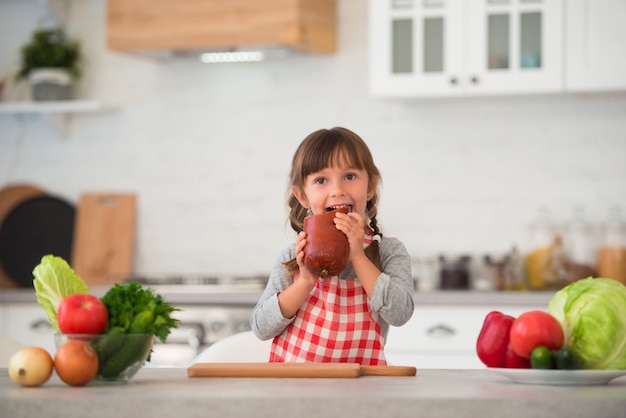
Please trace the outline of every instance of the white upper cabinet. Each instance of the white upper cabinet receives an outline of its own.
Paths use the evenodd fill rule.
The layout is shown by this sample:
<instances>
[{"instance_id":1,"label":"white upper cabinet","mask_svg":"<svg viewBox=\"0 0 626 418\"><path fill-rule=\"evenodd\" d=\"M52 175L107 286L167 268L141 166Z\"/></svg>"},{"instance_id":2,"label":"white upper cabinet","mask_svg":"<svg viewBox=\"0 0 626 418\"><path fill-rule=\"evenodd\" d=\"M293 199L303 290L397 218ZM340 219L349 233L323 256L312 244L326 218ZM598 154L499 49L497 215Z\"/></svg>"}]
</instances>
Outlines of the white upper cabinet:
<instances>
[{"instance_id":1,"label":"white upper cabinet","mask_svg":"<svg viewBox=\"0 0 626 418\"><path fill-rule=\"evenodd\" d=\"M566 42L565 65L567 69L565 73L565 88L570 92L626 90L626 52L623 46L626 35L626 0L568 0L566 4Z\"/></svg>"},{"instance_id":2,"label":"white upper cabinet","mask_svg":"<svg viewBox=\"0 0 626 418\"><path fill-rule=\"evenodd\" d=\"M562 68L563 0L370 0L370 89L375 96L388 97L449 96L531 93L561 91L563 85Z\"/></svg>"}]
</instances>

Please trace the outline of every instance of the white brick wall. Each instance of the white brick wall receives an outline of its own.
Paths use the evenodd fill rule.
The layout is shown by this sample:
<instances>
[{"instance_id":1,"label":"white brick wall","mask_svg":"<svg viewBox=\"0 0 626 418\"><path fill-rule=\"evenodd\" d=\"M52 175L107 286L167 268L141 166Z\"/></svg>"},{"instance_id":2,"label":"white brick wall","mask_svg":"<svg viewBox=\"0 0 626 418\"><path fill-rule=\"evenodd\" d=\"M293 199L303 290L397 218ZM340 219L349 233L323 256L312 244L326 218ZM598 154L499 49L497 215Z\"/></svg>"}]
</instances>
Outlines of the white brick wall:
<instances>
[{"instance_id":1,"label":"white brick wall","mask_svg":"<svg viewBox=\"0 0 626 418\"><path fill-rule=\"evenodd\" d=\"M158 61L105 50L104 0L69 2L69 31L80 36L89 61L80 96L102 100L111 110L73 118L68 139L60 138L39 116L0 115L0 186L15 181L32 181L77 203L81 191L133 190L139 195L136 271L143 272L177 273L268 272L281 248L293 239L286 222L285 187L291 157L298 143L313 129L343 125L356 131L369 143L384 178L379 220L385 233L401 238L413 254L428 254L442 251L505 252L515 243L524 249L528 225L539 206L547 205L558 219L566 220L575 205L584 205L591 221L600 222L611 205L626 203L626 94L392 101L371 99L367 92L367 3L360 0L339 0L340 51L334 56L304 56L257 64L206 66L191 60ZM0 1L0 27L5 28L0 50L0 75L15 69L17 47L27 39L37 17L41 1ZM16 87L7 94L17 97L25 92Z\"/></svg>"}]
</instances>

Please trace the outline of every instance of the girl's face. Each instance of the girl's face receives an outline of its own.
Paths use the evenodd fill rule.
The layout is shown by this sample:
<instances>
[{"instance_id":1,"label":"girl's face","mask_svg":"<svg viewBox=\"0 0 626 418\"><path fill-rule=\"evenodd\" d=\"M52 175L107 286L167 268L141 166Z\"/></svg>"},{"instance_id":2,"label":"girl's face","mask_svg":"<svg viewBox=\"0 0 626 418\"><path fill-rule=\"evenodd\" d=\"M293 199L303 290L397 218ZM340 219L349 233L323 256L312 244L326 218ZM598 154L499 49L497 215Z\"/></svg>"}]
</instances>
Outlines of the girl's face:
<instances>
[{"instance_id":1,"label":"girl's face","mask_svg":"<svg viewBox=\"0 0 626 418\"><path fill-rule=\"evenodd\" d=\"M352 211L358 213L367 219L365 212L367 201L373 196L373 190L368 190L369 179L366 171L353 168L343 164L339 164L308 175L305 179L302 189L294 187L293 193L303 206L312 210L313 214L318 214L345 205L349 205Z\"/></svg>"}]
</instances>

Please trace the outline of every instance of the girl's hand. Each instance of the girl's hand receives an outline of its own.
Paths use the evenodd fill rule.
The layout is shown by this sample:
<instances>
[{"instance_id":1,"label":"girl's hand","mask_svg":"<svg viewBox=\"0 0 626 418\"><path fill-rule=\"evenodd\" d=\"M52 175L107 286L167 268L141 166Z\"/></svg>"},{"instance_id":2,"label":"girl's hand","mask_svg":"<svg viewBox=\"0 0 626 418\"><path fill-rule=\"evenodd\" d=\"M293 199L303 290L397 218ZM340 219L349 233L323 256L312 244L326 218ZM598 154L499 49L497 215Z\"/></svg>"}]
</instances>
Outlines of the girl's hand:
<instances>
[{"instance_id":1,"label":"girl's hand","mask_svg":"<svg viewBox=\"0 0 626 418\"><path fill-rule=\"evenodd\" d=\"M306 237L306 232L302 231L298 234L296 241L295 252L296 256L296 260L299 267L299 278L304 280L310 283L312 288L318 280L318 278L305 267L304 262L305 253L304 250L307 244Z\"/></svg>"},{"instance_id":2,"label":"girl's hand","mask_svg":"<svg viewBox=\"0 0 626 418\"><path fill-rule=\"evenodd\" d=\"M346 214L338 212L333 220L338 230L342 231L347 236L349 244L349 259L353 261L355 257L364 255L363 243L365 227L365 221L363 217L356 212L351 212Z\"/></svg>"}]
</instances>

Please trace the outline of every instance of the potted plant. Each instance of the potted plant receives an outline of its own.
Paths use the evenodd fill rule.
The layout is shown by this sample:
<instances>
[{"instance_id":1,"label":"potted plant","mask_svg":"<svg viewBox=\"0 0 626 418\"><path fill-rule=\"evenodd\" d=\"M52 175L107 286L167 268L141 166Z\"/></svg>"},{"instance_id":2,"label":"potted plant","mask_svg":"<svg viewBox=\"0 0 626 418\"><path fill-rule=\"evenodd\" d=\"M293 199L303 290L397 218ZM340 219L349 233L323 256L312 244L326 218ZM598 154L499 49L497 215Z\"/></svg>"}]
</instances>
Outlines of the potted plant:
<instances>
[{"instance_id":1,"label":"potted plant","mask_svg":"<svg viewBox=\"0 0 626 418\"><path fill-rule=\"evenodd\" d=\"M31 85L33 99L37 101L46 100L64 100L71 99L73 95L73 85L79 78L81 74L81 65L82 56L80 44L77 40L69 38L62 27L54 28L40 28L34 32L30 41L21 48L21 65L17 75L18 80L28 79Z\"/></svg>"}]
</instances>

